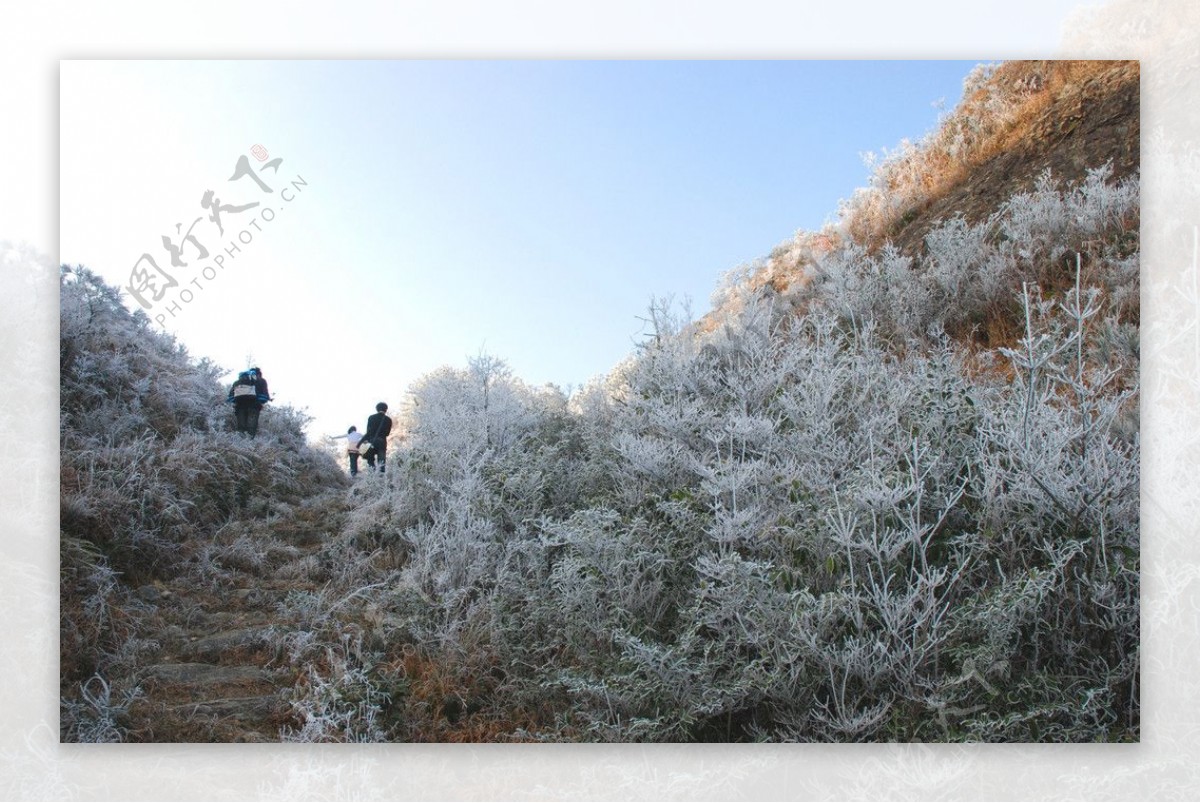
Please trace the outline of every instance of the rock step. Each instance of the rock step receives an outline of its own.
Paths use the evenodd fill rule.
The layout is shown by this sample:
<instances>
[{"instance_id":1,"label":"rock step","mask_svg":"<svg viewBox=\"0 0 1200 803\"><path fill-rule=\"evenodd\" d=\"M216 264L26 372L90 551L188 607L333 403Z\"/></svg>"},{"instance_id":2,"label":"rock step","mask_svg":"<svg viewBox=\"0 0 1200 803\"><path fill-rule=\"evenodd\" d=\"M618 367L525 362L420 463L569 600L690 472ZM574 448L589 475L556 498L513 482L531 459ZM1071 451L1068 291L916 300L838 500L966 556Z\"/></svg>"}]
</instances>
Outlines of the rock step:
<instances>
[{"instance_id":1,"label":"rock step","mask_svg":"<svg viewBox=\"0 0 1200 803\"><path fill-rule=\"evenodd\" d=\"M290 720L293 673L287 670L269 670L255 666L210 664L201 662L155 664L144 668L142 673L144 696L138 704L148 732L160 734L153 741L202 742L278 742L281 724Z\"/></svg>"},{"instance_id":2,"label":"rock step","mask_svg":"<svg viewBox=\"0 0 1200 803\"><path fill-rule=\"evenodd\" d=\"M268 685L274 688L287 678L290 673L283 671L273 671L253 666L231 665L220 665L198 662L156 664L144 668L144 675L147 680L162 685L190 687L194 689L201 690L214 687Z\"/></svg>"},{"instance_id":3,"label":"rock step","mask_svg":"<svg viewBox=\"0 0 1200 803\"><path fill-rule=\"evenodd\" d=\"M285 699L279 693L196 701L168 706L169 711L187 718L202 717L256 722L268 719L286 712L288 707Z\"/></svg>"},{"instance_id":4,"label":"rock step","mask_svg":"<svg viewBox=\"0 0 1200 803\"><path fill-rule=\"evenodd\" d=\"M271 625L257 625L226 630L187 642L179 650L179 656L186 661L193 662L218 663L223 655L241 649L250 649L270 647L278 638L279 629Z\"/></svg>"}]
</instances>

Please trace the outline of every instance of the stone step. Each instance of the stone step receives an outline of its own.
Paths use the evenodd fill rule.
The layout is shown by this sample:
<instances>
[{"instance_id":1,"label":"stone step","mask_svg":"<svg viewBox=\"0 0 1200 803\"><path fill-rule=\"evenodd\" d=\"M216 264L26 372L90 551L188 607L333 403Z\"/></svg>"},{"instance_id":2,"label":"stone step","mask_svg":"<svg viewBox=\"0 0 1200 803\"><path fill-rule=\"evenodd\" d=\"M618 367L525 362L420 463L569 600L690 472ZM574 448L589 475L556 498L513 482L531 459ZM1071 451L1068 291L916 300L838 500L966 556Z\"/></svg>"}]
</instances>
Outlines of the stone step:
<instances>
[{"instance_id":1,"label":"stone step","mask_svg":"<svg viewBox=\"0 0 1200 803\"><path fill-rule=\"evenodd\" d=\"M216 687L233 686L276 686L282 681L286 682L289 673L285 671L273 671L254 666L232 665L220 665L198 662L183 662L158 664L146 667L143 671L145 679L157 684L189 687L199 691Z\"/></svg>"},{"instance_id":2,"label":"stone step","mask_svg":"<svg viewBox=\"0 0 1200 803\"><path fill-rule=\"evenodd\" d=\"M280 693L202 700L168 706L168 710L181 716L189 718L202 717L258 722L286 713L289 707L287 702Z\"/></svg>"},{"instance_id":3,"label":"stone step","mask_svg":"<svg viewBox=\"0 0 1200 803\"><path fill-rule=\"evenodd\" d=\"M270 625L256 625L252 626L230 629L208 636L197 638L182 645L179 650L180 657L186 661L216 663L226 654L239 650L269 647L274 642L278 641L278 632Z\"/></svg>"}]
</instances>

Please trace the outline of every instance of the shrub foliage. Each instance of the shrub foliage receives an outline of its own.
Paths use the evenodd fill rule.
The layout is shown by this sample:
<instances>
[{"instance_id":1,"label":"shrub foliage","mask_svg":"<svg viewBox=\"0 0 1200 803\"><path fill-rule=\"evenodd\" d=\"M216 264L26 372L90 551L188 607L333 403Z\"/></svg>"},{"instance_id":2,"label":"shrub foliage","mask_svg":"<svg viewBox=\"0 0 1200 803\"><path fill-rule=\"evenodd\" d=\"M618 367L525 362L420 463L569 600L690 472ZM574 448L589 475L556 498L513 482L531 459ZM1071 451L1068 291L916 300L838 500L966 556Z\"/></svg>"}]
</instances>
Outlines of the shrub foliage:
<instances>
[{"instance_id":1,"label":"shrub foliage","mask_svg":"<svg viewBox=\"0 0 1200 803\"><path fill-rule=\"evenodd\" d=\"M1136 739L1139 726L1137 341L1135 187L1107 181L1102 169L1081 186L1060 189L1047 179L977 228L953 219L934 231L920 261L846 246L829 253L799 315L790 299L740 282L723 291L724 320L696 328L654 304L655 332L628 363L567 399L553 389L529 389L492 358L437 372L416 385L389 481L372 490L374 503L352 513L353 526L400 544L407 559L377 602L407 618L406 645L439 666L475 665L460 687L491 738L631 740L895 740L1078 741ZM947 333L1002 307L1012 332L995 348ZM504 681L475 688L490 673Z\"/></svg>"}]
</instances>

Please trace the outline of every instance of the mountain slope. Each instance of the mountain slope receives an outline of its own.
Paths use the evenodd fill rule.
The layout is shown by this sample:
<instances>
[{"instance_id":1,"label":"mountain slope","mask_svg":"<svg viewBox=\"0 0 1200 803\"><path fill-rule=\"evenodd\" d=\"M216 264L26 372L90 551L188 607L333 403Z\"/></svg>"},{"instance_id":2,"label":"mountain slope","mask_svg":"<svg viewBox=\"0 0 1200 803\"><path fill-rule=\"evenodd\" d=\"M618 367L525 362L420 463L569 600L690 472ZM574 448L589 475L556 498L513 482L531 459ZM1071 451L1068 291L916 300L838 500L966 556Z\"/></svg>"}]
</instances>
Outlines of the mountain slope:
<instances>
[{"instance_id":1,"label":"mountain slope","mask_svg":"<svg viewBox=\"0 0 1200 803\"><path fill-rule=\"evenodd\" d=\"M993 69L979 68L965 81L964 98L939 127L918 142L904 143L878 165L870 185L842 204L837 223L821 232L799 232L792 242L781 244L749 279L752 286L768 285L780 294L810 283L818 261L831 250L853 243L875 252L889 242L903 255L915 260L927 255L925 239L939 225L958 217L973 225L986 224L1012 196L1033 191L1045 173L1064 185L1078 184L1093 170L1110 165L1109 180L1116 182L1138 177L1140 152L1140 70L1137 61L1019 61L1004 63Z\"/></svg>"},{"instance_id":2,"label":"mountain slope","mask_svg":"<svg viewBox=\"0 0 1200 803\"><path fill-rule=\"evenodd\" d=\"M365 473L352 483L299 440L295 414L280 410L254 444L224 431L217 387L171 343L156 340L84 271L63 271L63 737L70 740L527 741L1135 741L1140 737L1139 322L1139 196L1135 163L1129 162L1131 64L1008 65L972 76L967 102L927 139L879 165L873 184L845 205L840 226L800 235L721 290L714 313L694 325L655 305L653 336L611 374L571 395L526 385L493 356L433 372L411 386L390 446L387 475Z\"/></svg>"}]
</instances>

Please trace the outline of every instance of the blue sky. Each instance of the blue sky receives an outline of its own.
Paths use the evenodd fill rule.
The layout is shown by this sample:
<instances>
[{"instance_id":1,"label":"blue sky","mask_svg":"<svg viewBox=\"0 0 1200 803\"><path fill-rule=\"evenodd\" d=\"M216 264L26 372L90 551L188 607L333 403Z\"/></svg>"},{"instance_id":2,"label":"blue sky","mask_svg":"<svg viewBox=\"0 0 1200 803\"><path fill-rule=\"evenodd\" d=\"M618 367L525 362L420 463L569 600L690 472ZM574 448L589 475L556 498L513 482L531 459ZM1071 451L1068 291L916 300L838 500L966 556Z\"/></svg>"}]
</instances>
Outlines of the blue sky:
<instances>
[{"instance_id":1,"label":"blue sky","mask_svg":"<svg viewBox=\"0 0 1200 803\"><path fill-rule=\"evenodd\" d=\"M335 434L363 421L378 399L396 405L411 382L442 364L460 366L481 350L504 359L525 382L576 386L611 369L636 346L651 296L689 298L694 314L702 314L723 273L764 256L798 229L816 229L835 216L838 202L868 181L862 154L923 136L958 100L974 61L69 61L61 63L61 260L90 265L113 283L126 284L141 254L150 253L164 270L171 265L161 236L190 230L211 255L184 246L183 267L169 271L192 296L163 322L193 352L235 371L251 358L263 366L278 400L306 409L316 418L310 434ZM199 201L210 188L223 205L260 204L242 213L224 213L222 235ZM264 193L246 176L228 181L242 155L272 193ZM249 155L255 143L268 150L267 163ZM169 294L149 312L161 316L174 296ZM219 271L212 261L224 248L230 251Z\"/></svg>"}]
</instances>

